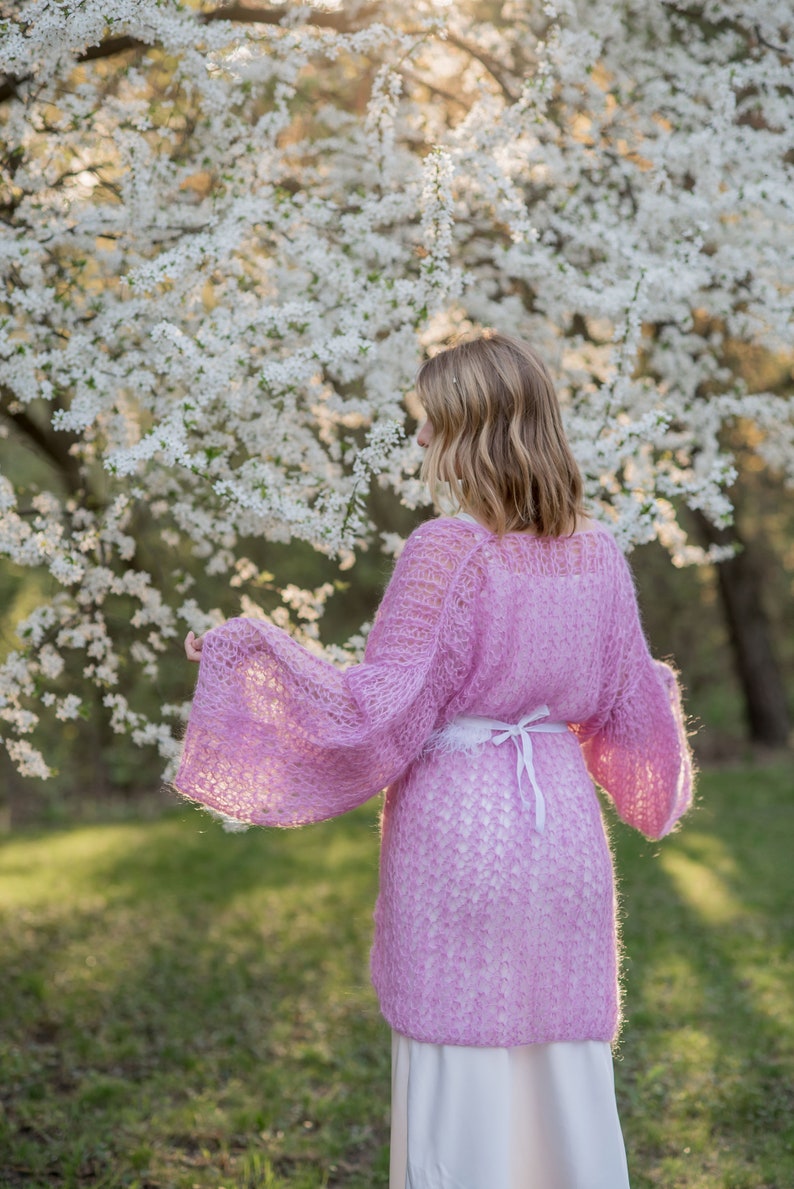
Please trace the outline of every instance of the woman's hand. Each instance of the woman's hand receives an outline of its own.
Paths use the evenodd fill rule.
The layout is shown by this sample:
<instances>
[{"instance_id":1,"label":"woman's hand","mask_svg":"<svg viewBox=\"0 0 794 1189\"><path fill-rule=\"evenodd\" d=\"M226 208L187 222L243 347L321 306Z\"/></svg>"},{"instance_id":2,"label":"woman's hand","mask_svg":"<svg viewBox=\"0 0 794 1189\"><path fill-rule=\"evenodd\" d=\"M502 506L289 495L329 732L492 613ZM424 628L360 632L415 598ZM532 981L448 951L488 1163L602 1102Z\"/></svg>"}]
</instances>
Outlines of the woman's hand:
<instances>
[{"instance_id":1,"label":"woman's hand","mask_svg":"<svg viewBox=\"0 0 794 1189\"><path fill-rule=\"evenodd\" d=\"M185 640L184 644L186 656L189 661L197 663L200 662L203 642L203 636L196 637L192 631L189 631Z\"/></svg>"}]
</instances>

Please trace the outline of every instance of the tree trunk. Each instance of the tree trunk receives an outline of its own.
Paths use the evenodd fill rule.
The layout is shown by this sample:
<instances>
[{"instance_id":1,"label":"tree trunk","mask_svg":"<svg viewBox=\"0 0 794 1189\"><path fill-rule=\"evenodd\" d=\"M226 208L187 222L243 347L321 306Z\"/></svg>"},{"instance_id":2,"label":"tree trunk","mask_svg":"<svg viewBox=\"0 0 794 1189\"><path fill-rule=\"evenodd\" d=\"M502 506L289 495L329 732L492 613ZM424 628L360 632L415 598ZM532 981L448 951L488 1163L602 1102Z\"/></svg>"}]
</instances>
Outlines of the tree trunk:
<instances>
[{"instance_id":1,"label":"tree trunk","mask_svg":"<svg viewBox=\"0 0 794 1189\"><path fill-rule=\"evenodd\" d=\"M717 564L718 583L732 650L735 669L741 686L750 738L753 742L775 747L787 745L791 726L783 677L776 655L769 620L763 605L761 572L752 547L744 541L735 526L730 529L716 528L700 511L694 511L694 516L704 543L723 545L734 544L738 547L735 556Z\"/></svg>"}]
</instances>

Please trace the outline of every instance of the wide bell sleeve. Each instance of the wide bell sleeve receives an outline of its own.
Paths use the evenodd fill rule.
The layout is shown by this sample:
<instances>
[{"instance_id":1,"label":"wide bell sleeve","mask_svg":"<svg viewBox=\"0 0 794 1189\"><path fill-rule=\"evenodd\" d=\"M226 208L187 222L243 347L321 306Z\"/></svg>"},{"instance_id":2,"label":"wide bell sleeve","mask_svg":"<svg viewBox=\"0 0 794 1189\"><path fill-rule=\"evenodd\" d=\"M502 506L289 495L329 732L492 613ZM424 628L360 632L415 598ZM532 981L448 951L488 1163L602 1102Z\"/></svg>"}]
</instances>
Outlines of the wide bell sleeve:
<instances>
[{"instance_id":1,"label":"wide bell sleeve","mask_svg":"<svg viewBox=\"0 0 794 1189\"><path fill-rule=\"evenodd\" d=\"M605 632L604 679L600 711L591 721L576 728L581 740L585 761L592 778L608 793L621 819L655 840L669 833L692 802L693 765L677 676L669 665L652 658L642 629L632 577L625 559L618 554L614 601L610 628Z\"/></svg>"},{"instance_id":2,"label":"wide bell sleeve","mask_svg":"<svg viewBox=\"0 0 794 1189\"><path fill-rule=\"evenodd\" d=\"M418 755L471 667L474 642L474 568L468 564L469 539L446 520L426 522L411 535L396 566L370 634L363 662L342 671L308 650L272 624L238 617L207 633L204 639L199 674L175 786L182 795L239 822L280 826L296 826L333 817L359 805L394 781Z\"/></svg>"}]
</instances>

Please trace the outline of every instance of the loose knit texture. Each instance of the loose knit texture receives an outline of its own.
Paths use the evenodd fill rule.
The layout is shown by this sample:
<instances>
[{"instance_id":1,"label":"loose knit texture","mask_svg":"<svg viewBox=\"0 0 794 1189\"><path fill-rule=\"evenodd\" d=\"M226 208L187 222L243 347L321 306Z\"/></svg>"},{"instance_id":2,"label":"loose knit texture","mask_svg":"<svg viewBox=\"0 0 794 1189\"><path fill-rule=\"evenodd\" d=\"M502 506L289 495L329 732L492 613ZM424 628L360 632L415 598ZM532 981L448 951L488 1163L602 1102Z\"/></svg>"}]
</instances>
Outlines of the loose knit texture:
<instances>
[{"instance_id":1,"label":"loose knit texture","mask_svg":"<svg viewBox=\"0 0 794 1189\"><path fill-rule=\"evenodd\" d=\"M641 628L630 571L608 531L599 529L555 539L513 532L500 538L467 519L442 518L422 524L406 542L370 633L363 662L342 672L310 653L279 629L258 621L237 618L207 633L176 787L185 795L240 821L291 827L337 816L386 788L372 973L384 1017L395 1030L417 1040L446 1044L504 1046L565 1040L613 1040L619 1019L615 902L611 859L592 779L605 788L623 819L654 839L668 832L691 802L692 769L676 679L670 668L651 659ZM552 721L571 724L571 731L534 735L534 768L547 805L544 833L534 829L533 814L517 787L515 751L486 741L456 752L434 746L432 736L461 714L514 722L544 703Z\"/></svg>"}]
</instances>

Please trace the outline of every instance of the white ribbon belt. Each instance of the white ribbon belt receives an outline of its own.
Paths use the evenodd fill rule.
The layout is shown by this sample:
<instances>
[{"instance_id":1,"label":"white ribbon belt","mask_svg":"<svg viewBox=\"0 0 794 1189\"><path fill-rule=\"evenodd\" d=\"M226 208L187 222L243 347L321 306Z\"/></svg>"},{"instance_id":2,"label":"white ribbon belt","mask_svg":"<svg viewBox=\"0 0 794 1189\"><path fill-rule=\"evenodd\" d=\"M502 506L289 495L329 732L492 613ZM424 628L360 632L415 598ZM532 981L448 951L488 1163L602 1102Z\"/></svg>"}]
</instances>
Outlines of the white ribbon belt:
<instances>
[{"instance_id":1,"label":"white ribbon belt","mask_svg":"<svg viewBox=\"0 0 794 1189\"><path fill-rule=\"evenodd\" d=\"M489 740L498 746L511 739L515 742L517 757L517 778L519 793L524 804L531 807L532 801L525 793L523 776L525 772L534 793L535 827L539 833L544 833L546 814L545 799L537 780L533 760L532 733L563 733L569 730L567 723L543 721L550 714L548 706L542 705L513 724L490 718L477 716L460 716L447 725L439 734L451 743L455 740L459 747Z\"/></svg>"}]
</instances>

